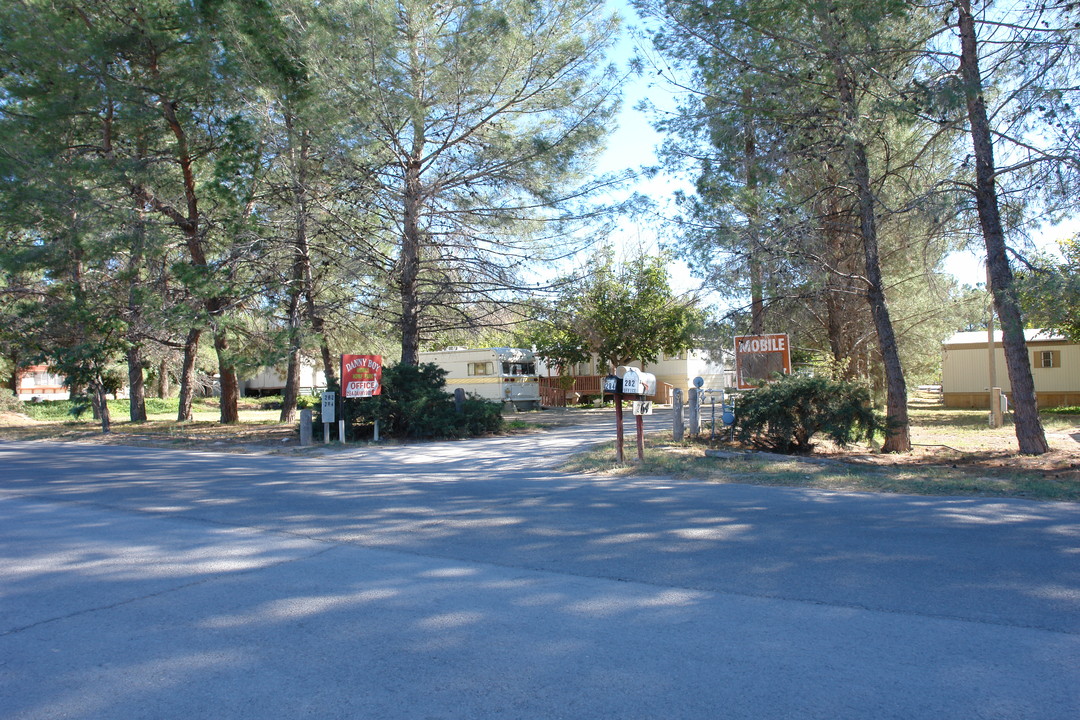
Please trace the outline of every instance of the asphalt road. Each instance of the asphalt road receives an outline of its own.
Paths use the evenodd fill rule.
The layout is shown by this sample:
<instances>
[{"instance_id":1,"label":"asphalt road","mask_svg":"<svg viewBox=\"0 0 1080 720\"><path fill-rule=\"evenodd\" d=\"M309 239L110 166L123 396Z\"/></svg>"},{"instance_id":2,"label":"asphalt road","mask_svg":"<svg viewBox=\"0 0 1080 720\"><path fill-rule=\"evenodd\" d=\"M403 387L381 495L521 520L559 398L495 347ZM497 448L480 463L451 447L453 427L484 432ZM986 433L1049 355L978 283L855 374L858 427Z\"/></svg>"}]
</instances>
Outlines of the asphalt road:
<instances>
[{"instance_id":1,"label":"asphalt road","mask_svg":"<svg viewBox=\"0 0 1080 720\"><path fill-rule=\"evenodd\" d=\"M1080 718L1080 508L1077 504L856 494L648 478L627 480L572 476L551 469L563 453L611 434L607 416L592 414L589 424L528 436L346 451L315 457L216 454L53 443L0 443L0 718L830 718Z\"/></svg>"}]
</instances>

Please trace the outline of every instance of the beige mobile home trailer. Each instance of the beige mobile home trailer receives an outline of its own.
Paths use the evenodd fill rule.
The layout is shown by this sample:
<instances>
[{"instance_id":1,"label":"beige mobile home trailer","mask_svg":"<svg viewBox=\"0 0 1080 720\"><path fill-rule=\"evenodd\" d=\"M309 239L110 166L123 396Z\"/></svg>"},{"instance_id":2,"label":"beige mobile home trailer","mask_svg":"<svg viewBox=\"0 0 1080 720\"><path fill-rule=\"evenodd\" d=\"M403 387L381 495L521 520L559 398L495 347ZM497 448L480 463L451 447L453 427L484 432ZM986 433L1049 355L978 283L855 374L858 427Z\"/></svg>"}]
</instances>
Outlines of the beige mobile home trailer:
<instances>
[{"instance_id":1,"label":"beige mobile home trailer","mask_svg":"<svg viewBox=\"0 0 1080 720\"><path fill-rule=\"evenodd\" d=\"M260 396L282 394L286 384L285 369L269 368L263 367L254 375L241 380L241 391L244 396ZM327 385L324 372L316 369L314 365L302 362L300 368L299 390L302 395L312 394L326 389Z\"/></svg>"},{"instance_id":2,"label":"beige mobile home trailer","mask_svg":"<svg viewBox=\"0 0 1080 720\"><path fill-rule=\"evenodd\" d=\"M1038 406L1042 408L1080 404L1080 345L1060 335L1039 329L1026 329L1025 337ZM958 408L988 408L990 402L989 339L986 331L957 333L942 344L942 387L944 406ZM1011 390L1004 353L1002 333L999 329L994 336L995 379L993 384L1011 397Z\"/></svg>"},{"instance_id":3,"label":"beige mobile home trailer","mask_svg":"<svg viewBox=\"0 0 1080 720\"><path fill-rule=\"evenodd\" d=\"M479 349L452 348L444 350L419 353L420 363L435 363L447 372L446 384L449 390L459 388L488 400L510 403L517 409L538 409L540 401L536 360L531 350L498 347Z\"/></svg>"}]
</instances>

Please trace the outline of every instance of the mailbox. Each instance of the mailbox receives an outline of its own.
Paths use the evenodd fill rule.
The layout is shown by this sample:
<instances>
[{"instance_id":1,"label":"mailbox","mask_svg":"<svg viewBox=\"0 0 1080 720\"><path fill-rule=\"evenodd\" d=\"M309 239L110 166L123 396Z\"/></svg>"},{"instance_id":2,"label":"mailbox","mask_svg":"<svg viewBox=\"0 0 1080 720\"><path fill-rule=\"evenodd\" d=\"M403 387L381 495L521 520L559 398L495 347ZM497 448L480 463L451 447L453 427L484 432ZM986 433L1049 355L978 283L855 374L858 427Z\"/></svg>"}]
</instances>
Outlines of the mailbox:
<instances>
[{"instance_id":1,"label":"mailbox","mask_svg":"<svg viewBox=\"0 0 1080 720\"><path fill-rule=\"evenodd\" d=\"M621 366L616 370L616 375L607 375L603 381L603 392L607 394L620 393L629 395L648 396L654 395L657 388L655 374L644 372L636 368Z\"/></svg>"},{"instance_id":2,"label":"mailbox","mask_svg":"<svg viewBox=\"0 0 1080 720\"><path fill-rule=\"evenodd\" d=\"M622 393L631 395L648 396L654 395L656 390L656 380L654 374L641 371L635 368L629 368L622 377Z\"/></svg>"}]
</instances>

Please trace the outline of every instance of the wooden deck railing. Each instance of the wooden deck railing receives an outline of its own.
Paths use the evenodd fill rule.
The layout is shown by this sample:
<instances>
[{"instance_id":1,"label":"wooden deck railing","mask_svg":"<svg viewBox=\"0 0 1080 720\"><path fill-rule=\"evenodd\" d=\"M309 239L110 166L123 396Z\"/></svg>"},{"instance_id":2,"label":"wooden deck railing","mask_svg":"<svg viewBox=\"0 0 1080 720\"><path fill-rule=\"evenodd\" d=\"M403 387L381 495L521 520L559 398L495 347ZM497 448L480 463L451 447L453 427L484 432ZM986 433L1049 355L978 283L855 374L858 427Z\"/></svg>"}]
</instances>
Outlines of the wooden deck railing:
<instances>
[{"instance_id":1,"label":"wooden deck railing","mask_svg":"<svg viewBox=\"0 0 1080 720\"><path fill-rule=\"evenodd\" d=\"M574 382L570 390L564 390L558 386L558 377L540 377L539 382L541 405L548 407L564 407L583 396L601 397L604 376L597 375L574 376ZM657 404L671 404L673 385L666 383L660 383L652 400Z\"/></svg>"}]
</instances>

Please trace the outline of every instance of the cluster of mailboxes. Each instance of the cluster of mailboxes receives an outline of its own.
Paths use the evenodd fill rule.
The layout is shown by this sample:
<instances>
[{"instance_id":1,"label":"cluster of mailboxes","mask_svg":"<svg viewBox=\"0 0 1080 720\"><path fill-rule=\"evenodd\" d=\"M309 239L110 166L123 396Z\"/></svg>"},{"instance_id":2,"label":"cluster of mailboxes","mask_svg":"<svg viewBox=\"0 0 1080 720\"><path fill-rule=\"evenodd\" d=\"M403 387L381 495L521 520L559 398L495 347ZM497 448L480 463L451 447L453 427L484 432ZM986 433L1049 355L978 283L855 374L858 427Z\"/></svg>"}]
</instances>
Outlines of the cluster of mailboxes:
<instances>
[{"instance_id":1,"label":"cluster of mailboxes","mask_svg":"<svg viewBox=\"0 0 1080 720\"><path fill-rule=\"evenodd\" d=\"M654 395L657 387L655 375L633 367L621 366L616 369L615 374L604 377L603 390L605 394L618 393L629 395L648 396Z\"/></svg>"}]
</instances>

